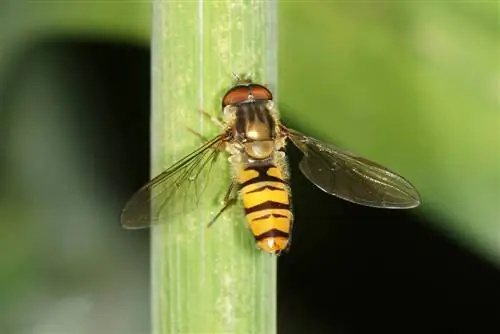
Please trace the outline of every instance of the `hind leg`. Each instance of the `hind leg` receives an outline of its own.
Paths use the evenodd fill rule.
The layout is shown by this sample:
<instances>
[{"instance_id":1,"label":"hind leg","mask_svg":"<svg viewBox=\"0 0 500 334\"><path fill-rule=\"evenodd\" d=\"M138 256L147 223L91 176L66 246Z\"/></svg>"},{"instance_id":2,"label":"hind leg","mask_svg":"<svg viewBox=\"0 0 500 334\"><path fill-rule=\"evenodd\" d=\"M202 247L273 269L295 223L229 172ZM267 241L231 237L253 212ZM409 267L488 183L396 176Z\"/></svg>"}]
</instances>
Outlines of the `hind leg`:
<instances>
[{"instance_id":1,"label":"hind leg","mask_svg":"<svg viewBox=\"0 0 500 334\"><path fill-rule=\"evenodd\" d=\"M222 208L221 209L212 220L208 223L207 228L211 227L223 212L224 212L235 204L238 198L237 195L235 184L236 183L232 182L228 189L224 198L224 204Z\"/></svg>"}]
</instances>

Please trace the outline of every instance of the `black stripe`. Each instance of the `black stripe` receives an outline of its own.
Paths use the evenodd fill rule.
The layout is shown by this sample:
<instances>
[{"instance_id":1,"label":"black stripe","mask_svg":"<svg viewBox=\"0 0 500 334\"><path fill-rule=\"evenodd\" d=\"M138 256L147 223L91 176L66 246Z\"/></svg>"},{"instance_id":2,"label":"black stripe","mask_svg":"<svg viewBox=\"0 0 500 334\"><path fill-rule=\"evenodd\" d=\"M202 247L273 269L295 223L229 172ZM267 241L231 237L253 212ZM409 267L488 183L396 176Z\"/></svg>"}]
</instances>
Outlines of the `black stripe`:
<instances>
[{"instance_id":1,"label":"black stripe","mask_svg":"<svg viewBox=\"0 0 500 334\"><path fill-rule=\"evenodd\" d=\"M254 236L257 241L264 240L262 239L273 237L282 237L287 238L289 237L289 233L276 229L272 229L270 230L265 232L257 236Z\"/></svg>"},{"instance_id":2,"label":"black stripe","mask_svg":"<svg viewBox=\"0 0 500 334\"><path fill-rule=\"evenodd\" d=\"M259 172L259 174L267 174L267 172L270 168L277 167L273 164L267 164L265 165L249 166L244 169L245 171L252 170Z\"/></svg>"},{"instance_id":3,"label":"black stripe","mask_svg":"<svg viewBox=\"0 0 500 334\"><path fill-rule=\"evenodd\" d=\"M272 213L274 214L269 214L256 218L252 219L252 221L262 220L272 217L270 216L277 218L288 218L288 216L280 214Z\"/></svg>"},{"instance_id":4,"label":"black stripe","mask_svg":"<svg viewBox=\"0 0 500 334\"><path fill-rule=\"evenodd\" d=\"M249 208L245 208L245 214L247 215L251 213L269 209L284 209L289 210L289 204L285 204L277 202L271 201L267 201Z\"/></svg>"},{"instance_id":5,"label":"black stripe","mask_svg":"<svg viewBox=\"0 0 500 334\"><path fill-rule=\"evenodd\" d=\"M267 109L266 105L267 101L260 102L260 101L255 103L255 108L254 112L258 121L266 125L267 128L271 130L270 132L273 132L273 136L272 136L274 139L274 133L275 124L274 120L271 115L269 109Z\"/></svg>"},{"instance_id":6,"label":"black stripe","mask_svg":"<svg viewBox=\"0 0 500 334\"><path fill-rule=\"evenodd\" d=\"M274 165L263 165L261 166L254 166L248 167L244 169L245 171L252 170L256 171L259 175L241 184L240 183L240 188L242 188L248 185L254 184L258 182L276 182L284 184L288 183L284 180L277 177L268 175L267 172L270 168L277 167Z\"/></svg>"},{"instance_id":7,"label":"black stripe","mask_svg":"<svg viewBox=\"0 0 500 334\"><path fill-rule=\"evenodd\" d=\"M244 135L246 130L246 125L249 121L249 110L246 106L246 104L242 104L237 106L235 125L236 128L236 132L241 135Z\"/></svg>"},{"instance_id":8,"label":"black stripe","mask_svg":"<svg viewBox=\"0 0 500 334\"><path fill-rule=\"evenodd\" d=\"M245 193L246 194L254 193L262 191L265 189L274 190L285 191L285 189L277 187L270 185L266 185L261 187Z\"/></svg>"}]
</instances>

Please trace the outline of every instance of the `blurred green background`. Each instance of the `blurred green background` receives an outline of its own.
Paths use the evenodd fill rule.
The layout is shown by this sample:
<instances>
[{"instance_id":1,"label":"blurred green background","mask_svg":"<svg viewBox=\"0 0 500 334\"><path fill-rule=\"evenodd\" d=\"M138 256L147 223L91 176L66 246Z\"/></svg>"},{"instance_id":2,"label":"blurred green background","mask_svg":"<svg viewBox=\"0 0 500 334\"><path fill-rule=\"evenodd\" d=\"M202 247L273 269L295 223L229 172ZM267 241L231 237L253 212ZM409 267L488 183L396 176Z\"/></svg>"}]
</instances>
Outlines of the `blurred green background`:
<instances>
[{"instance_id":1,"label":"blurred green background","mask_svg":"<svg viewBox=\"0 0 500 334\"><path fill-rule=\"evenodd\" d=\"M116 169L116 161L126 164L139 157L144 161L141 171L147 170L147 114L149 110L149 82L150 3L144 2L3 1L0 5L0 192L1 246L0 333L147 333L149 326L148 254L147 232L130 233L119 228L118 215L125 200L145 176L132 168ZM419 188L424 202L421 208L405 215L420 217L423 227L433 231L480 261L499 277L497 270L500 260L500 115L499 111L500 31L498 2L407 1L321 2L282 2L278 6L279 38L278 96L282 117L288 125L382 163L406 176ZM125 121L117 108L136 108L135 116L145 119L138 130ZM139 138L125 143L112 135L126 127Z\"/></svg>"}]
</instances>

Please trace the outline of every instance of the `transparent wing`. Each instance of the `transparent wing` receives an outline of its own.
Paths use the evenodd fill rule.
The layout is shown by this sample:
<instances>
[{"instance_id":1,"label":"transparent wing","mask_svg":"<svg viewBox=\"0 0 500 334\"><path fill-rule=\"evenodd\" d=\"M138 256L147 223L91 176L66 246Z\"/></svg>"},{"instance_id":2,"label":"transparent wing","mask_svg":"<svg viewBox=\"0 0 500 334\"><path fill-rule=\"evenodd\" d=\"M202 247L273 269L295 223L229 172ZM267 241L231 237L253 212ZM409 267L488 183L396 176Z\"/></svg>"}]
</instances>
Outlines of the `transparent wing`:
<instances>
[{"instance_id":1,"label":"transparent wing","mask_svg":"<svg viewBox=\"0 0 500 334\"><path fill-rule=\"evenodd\" d=\"M213 169L216 158L220 151L220 146L223 142L223 136L219 135L177 162L143 186L127 202L122 212L121 221L122 226L128 229L137 229L147 227L160 221L163 217L170 217L191 211L197 207L210 180L210 173Z\"/></svg>"},{"instance_id":2,"label":"transparent wing","mask_svg":"<svg viewBox=\"0 0 500 334\"><path fill-rule=\"evenodd\" d=\"M414 186L401 176L374 162L357 156L305 135L297 131L283 127L284 131L288 137L305 155L299 165L301 171L309 180L325 192L354 203L372 207L394 209L403 209L414 208L420 204L420 197Z\"/></svg>"}]
</instances>

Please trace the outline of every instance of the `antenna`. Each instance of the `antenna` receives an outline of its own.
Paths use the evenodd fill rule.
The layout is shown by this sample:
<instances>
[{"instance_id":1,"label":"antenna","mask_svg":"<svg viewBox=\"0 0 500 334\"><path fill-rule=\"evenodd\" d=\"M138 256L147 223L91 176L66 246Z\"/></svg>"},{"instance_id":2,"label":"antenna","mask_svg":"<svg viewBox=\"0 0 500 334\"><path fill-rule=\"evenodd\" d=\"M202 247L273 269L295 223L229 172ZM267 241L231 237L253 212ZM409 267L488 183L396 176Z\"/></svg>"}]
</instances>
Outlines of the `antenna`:
<instances>
[{"instance_id":1,"label":"antenna","mask_svg":"<svg viewBox=\"0 0 500 334\"><path fill-rule=\"evenodd\" d=\"M236 73L232 72L231 72L236 81L241 81L241 79Z\"/></svg>"}]
</instances>

